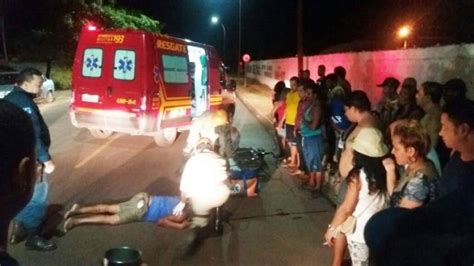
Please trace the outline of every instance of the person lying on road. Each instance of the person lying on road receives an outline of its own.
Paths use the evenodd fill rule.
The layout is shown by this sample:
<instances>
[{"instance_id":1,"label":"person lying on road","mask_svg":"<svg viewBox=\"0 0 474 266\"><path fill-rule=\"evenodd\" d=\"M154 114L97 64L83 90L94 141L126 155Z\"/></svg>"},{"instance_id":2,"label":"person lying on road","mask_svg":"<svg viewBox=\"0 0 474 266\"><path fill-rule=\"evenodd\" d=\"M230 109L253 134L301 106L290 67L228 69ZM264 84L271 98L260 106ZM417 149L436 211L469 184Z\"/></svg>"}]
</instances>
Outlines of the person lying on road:
<instances>
[{"instance_id":1,"label":"person lying on road","mask_svg":"<svg viewBox=\"0 0 474 266\"><path fill-rule=\"evenodd\" d=\"M132 197L129 201L116 204L98 204L90 206L79 206L76 202L69 211L65 213L64 232L67 232L77 226L85 224L104 224L115 225L133 222L139 222L143 221L157 223L159 226L177 229L183 229L189 226L187 213L183 212L179 215L173 215L173 209L180 201L180 197L170 196L156 196L141 192Z\"/></svg>"}]
</instances>

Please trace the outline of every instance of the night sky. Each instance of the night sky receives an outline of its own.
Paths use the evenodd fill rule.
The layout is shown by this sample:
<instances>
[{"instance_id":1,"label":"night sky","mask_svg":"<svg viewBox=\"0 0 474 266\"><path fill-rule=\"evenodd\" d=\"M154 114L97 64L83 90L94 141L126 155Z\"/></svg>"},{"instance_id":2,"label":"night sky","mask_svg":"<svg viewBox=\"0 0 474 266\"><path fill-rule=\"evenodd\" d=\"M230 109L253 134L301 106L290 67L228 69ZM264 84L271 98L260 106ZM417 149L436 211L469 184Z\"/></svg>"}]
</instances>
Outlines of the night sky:
<instances>
[{"instance_id":1,"label":"night sky","mask_svg":"<svg viewBox=\"0 0 474 266\"><path fill-rule=\"evenodd\" d=\"M474 0L333 0L329 1L311 0L303 0L304 10L303 18L304 22L304 54L309 55L345 51L364 51L387 49L396 49L402 47L402 41L396 35L397 29L404 24L411 24L414 30L408 42L410 47L422 47L458 43L474 43ZM117 5L140 11L161 22L165 25L163 32L170 35L212 45L218 49L223 57L223 35L221 27L210 23L211 15L218 15L227 29L226 45L227 55L225 62L229 65L234 65L238 57L238 28L239 0L117 0ZM242 0L242 53L249 53L253 59L279 58L297 55L296 27L297 0Z\"/></svg>"},{"instance_id":2,"label":"night sky","mask_svg":"<svg viewBox=\"0 0 474 266\"><path fill-rule=\"evenodd\" d=\"M400 47L400 43L395 34L397 28L404 23L413 24L414 34L419 38L411 40L412 45L421 46L474 41L474 24L471 17L474 12L474 0L441 0L419 1L401 0L394 1L366 0L362 1L346 0L319 1L311 0L304 0L304 54L315 54L334 49L347 49L343 44L352 43L352 49L379 49ZM119 4L140 10L166 24L165 32L171 35L211 44L221 50L222 42L222 28L210 24L210 16L217 15L221 18L227 30L227 49L229 56L237 58L239 0L118 0ZM297 0L242 0L242 50L251 54L253 58L268 58L292 56L296 54L296 20Z\"/></svg>"}]
</instances>

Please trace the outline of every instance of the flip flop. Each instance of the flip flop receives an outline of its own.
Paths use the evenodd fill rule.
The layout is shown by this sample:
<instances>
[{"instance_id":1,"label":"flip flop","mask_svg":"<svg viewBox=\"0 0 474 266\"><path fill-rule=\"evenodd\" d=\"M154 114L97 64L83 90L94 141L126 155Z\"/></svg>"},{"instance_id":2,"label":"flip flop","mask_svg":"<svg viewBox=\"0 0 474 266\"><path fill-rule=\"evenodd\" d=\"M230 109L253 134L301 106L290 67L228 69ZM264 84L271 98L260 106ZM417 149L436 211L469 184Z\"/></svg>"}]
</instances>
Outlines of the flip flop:
<instances>
[{"instance_id":1,"label":"flip flop","mask_svg":"<svg viewBox=\"0 0 474 266\"><path fill-rule=\"evenodd\" d=\"M69 218L65 220L63 227L63 232L66 233L70 230L72 229L72 225L70 224L71 220L71 218Z\"/></svg>"},{"instance_id":2,"label":"flip flop","mask_svg":"<svg viewBox=\"0 0 474 266\"><path fill-rule=\"evenodd\" d=\"M79 209L80 206L76 203L72 205L71 209L64 214L64 219L68 219L77 209Z\"/></svg>"}]
</instances>

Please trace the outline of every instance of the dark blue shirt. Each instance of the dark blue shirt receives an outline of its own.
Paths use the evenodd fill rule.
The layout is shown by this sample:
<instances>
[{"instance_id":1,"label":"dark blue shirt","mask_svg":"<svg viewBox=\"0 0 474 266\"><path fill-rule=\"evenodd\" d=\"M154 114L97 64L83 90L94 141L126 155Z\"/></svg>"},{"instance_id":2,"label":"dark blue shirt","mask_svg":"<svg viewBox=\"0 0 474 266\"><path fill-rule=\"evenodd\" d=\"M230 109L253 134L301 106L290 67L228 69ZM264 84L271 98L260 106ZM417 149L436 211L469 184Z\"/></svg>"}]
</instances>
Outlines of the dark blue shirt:
<instances>
[{"instance_id":1,"label":"dark blue shirt","mask_svg":"<svg viewBox=\"0 0 474 266\"><path fill-rule=\"evenodd\" d=\"M474 161L470 161L466 162L461 160L460 153L456 151L451 157L447 163L444 169L441 177L438 182L438 198L443 197L452 192L457 190L462 191L470 190L474 190Z\"/></svg>"},{"instance_id":2,"label":"dark blue shirt","mask_svg":"<svg viewBox=\"0 0 474 266\"><path fill-rule=\"evenodd\" d=\"M40 162L45 162L51 160L51 157L49 153L49 148L51 143L49 130L36 104L32 99L36 96L26 92L20 88L15 86L11 93L6 96L4 99L18 106L24 110L31 118L34 129L36 140L36 148L37 160Z\"/></svg>"},{"instance_id":3,"label":"dark blue shirt","mask_svg":"<svg viewBox=\"0 0 474 266\"><path fill-rule=\"evenodd\" d=\"M161 219L166 217L172 215L174 207L180 202L180 198L175 196L151 196L151 203L149 207L147 212L144 217L144 221L149 222L157 222Z\"/></svg>"},{"instance_id":4,"label":"dark blue shirt","mask_svg":"<svg viewBox=\"0 0 474 266\"><path fill-rule=\"evenodd\" d=\"M342 98L336 97L331 100L330 105L330 114L332 122L340 129L342 130L346 130L350 125L350 123L347 118L345 114L344 106L344 102Z\"/></svg>"}]
</instances>

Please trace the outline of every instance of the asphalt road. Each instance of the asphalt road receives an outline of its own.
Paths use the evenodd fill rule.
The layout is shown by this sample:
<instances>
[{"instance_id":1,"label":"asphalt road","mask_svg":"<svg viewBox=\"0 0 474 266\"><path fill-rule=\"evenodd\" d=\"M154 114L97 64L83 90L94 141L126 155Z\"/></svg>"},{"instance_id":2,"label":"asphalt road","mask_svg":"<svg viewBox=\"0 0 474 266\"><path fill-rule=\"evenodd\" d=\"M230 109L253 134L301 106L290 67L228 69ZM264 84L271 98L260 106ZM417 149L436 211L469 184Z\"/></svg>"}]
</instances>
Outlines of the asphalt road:
<instances>
[{"instance_id":1,"label":"asphalt road","mask_svg":"<svg viewBox=\"0 0 474 266\"><path fill-rule=\"evenodd\" d=\"M143 253L143 260L149 265L329 265L330 252L323 244L323 234L334 210L324 198L313 199L309 193L300 189L298 181L288 176L284 170L277 168L273 160L268 159L271 178L257 198L232 198L226 208L232 215L223 236L207 239L198 252L192 257L185 260L175 258L177 247L187 232L161 228L149 223L138 223L115 226L86 226L75 228L62 237L52 238L59 245L57 250L46 253L25 250L22 244L9 247L10 253L24 265L100 265L105 251L110 248L125 245L140 249ZM53 142L51 152L58 169L50 176L50 204L67 209L75 202L82 204L102 202L114 202L126 199L141 191L162 195L177 195L180 170L184 163L181 153L187 133L183 133L171 148L158 148L150 137L116 134L105 140L94 139L87 130L75 128L71 125L67 111L68 99L60 99L54 103L40 107L51 132ZM241 147L252 147L275 150L272 138L245 106L238 103L234 124L241 132ZM60 216L52 215L51 222Z\"/></svg>"}]
</instances>

